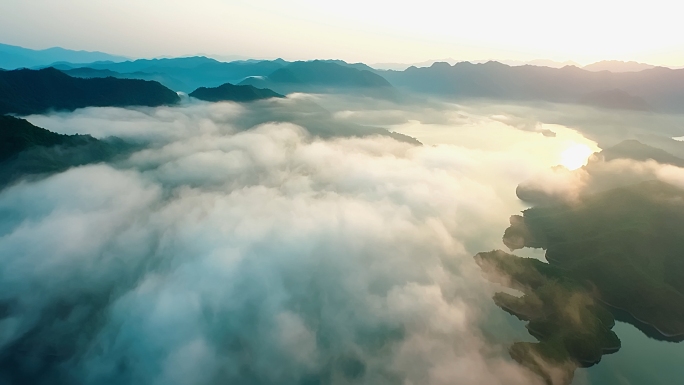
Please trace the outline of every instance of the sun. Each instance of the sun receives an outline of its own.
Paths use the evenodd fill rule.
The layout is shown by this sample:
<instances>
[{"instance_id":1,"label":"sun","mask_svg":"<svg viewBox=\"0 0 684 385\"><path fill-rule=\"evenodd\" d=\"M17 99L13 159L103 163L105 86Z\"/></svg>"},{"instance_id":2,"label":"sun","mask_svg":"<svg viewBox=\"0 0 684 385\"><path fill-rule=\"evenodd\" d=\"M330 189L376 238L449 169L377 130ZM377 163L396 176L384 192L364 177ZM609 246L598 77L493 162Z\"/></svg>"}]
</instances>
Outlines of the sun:
<instances>
[{"instance_id":1,"label":"sun","mask_svg":"<svg viewBox=\"0 0 684 385\"><path fill-rule=\"evenodd\" d=\"M593 152L588 146L581 144L574 144L561 153L561 164L565 167L570 170L575 170L585 165L589 157Z\"/></svg>"}]
</instances>

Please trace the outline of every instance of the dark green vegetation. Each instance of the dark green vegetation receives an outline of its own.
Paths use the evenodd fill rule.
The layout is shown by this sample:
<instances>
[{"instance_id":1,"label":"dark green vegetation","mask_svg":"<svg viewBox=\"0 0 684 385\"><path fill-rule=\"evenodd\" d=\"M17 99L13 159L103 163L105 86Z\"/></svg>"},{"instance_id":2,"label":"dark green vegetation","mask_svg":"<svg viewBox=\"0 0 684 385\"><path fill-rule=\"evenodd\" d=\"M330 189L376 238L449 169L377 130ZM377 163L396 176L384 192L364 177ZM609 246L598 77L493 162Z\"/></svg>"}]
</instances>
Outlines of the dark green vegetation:
<instances>
[{"instance_id":1,"label":"dark green vegetation","mask_svg":"<svg viewBox=\"0 0 684 385\"><path fill-rule=\"evenodd\" d=\"M590 282L598 299L612 306L626 311L639 320L656 328L666 338L684 338L684 252L684 239L681 235L684 222L684 191L662 182L649 181L632 186L615 189L587 197L575 204L561 204L545 207L536 207L525 211L522 218L517 218L505 232L504 243L512 249L527 247L545 248L548 262L562 269L570 276L579 280Z\"/></svg>"},{"instance_id":2,"label":"dark green vegetation","mask_svg":"<svg viewBox=\"0 0 684 385\"><path fill-rule=\"evenodd\" d=\"M380 74L395 86L424 93L461 98L479 97L513 101L543 101L565 103L578 103L601 107L642 110L648 106L660 111L680 112L684 101L684 69L676 70L658 67L636 72L613 73L608 71L594 72L571 66L567 66L560 69L527 65L523 66L510 66L493 61L482 64L474 64L467 62L458 63L452 66L447 63L436 63L430 67L422 68L411 67L404 71L385 71Z\"/></svg>"},{"instance_id":3,"label":"dark green vegetation","mask_svg":"<svg viewBox=\"0 0 684 385\"><path fill-rule=\"evenodd\" d=\"M0 71L0 114L16 114L25 115L44 112L50 110L72 110L85 107L93 107L156 106L174 104L181 100L176 93L156 82L128 79L104 78L87 79L73 78L53 68L48 68L41 70L30 70Z\"/></svg>"},{"instance_id":4,"label":"dark green vegetation","mask_svg":"<svg viewBox=\"0 0 684 385\"><path fill-rule=\"evenodd\" d=\"M190 94L189 96L202 100L212 102L226 101L245 102L273 98L283 98L284 96L269 89L262 89L247 85L235 85L228 83L215 88L207 88L203 87L199 88Z\"/></svg>"},{"instance_id":5,"label":"dark green vegetation","mask_svg":"<svg viewBox=\"0 0 684 385\"><path fill-rule=\"evenodd\" d=\"M25 120L9 116L0 116L0 162L3 162L15 156L25 150L32 147L37 146L49 147L64 144L69 138L69 136L57 134L35 126Z\"/></svg>"},{"instance_id":6,"label":"dark green vegetation","mask_svg":"<svg viewBox=\"0 0 684 385\"><path fill-rule=\"evenodd\" d=\"M497 293L494 297L495 303L504 310L526 322L529 333L538 339L538 343L517 342L509 349L512 358L541 376L547 384L567 383L571 381L576 366L588 367L599 362L602 355L617 352L620 347L620 341L611 329L615 321L612 315L592 297L591 288L567 276L558 268L534 259L521 258L501 251L494 251L479 254L474 258L491 280L511 287L524 293L521 298L505 293ZM557 368L554 374L547 367Z\"/></svg>"},{"instance_id":7,"label":"dark green vegetation","mask_svg":"<svg viewBox=\"0 0 684 385\"><path fill-rule=\"evenodd\" d=\"M31 175L46 174L62 171L70 167L109 160L118 154L126 151L131 147L119 139L111 138L104 140L98 140L88 135L61 135L33 125L25 120L9 116L0 116L0 188L16 180Z\"/></svg>"},{"instance_id":8,"label":"dark green vegetation","mask_svg":"<svg viewBox=\"0 0 684 385\"><path fill-rule=\"evenodd\" d=\"M541 375L549 383L549 372L541 363L569 362L584 366L598 362L602 353L615 352L620 346L609 329L613 326L613 317L632 324L653 338L676 342L684 340L684 240L682 233L684 222L684 191L668 184L653 180L583 196L576 202L538 206L524 211L522 216L511 216L511 226L505 231L503 242L512 250L528 247L545 249L548 263L530 259L524 259L498 251L479 254L475 257L486 273L497 273L492 277L526 293L521 299L498 293L494 299L498 306L528 322L528 331L539 340L539 344L515 344L511 350L512 357ZM618 149L647 149L628 142L620 145ZM659 151L653 156L663 156Z\"/></svg>"}]
</instances>

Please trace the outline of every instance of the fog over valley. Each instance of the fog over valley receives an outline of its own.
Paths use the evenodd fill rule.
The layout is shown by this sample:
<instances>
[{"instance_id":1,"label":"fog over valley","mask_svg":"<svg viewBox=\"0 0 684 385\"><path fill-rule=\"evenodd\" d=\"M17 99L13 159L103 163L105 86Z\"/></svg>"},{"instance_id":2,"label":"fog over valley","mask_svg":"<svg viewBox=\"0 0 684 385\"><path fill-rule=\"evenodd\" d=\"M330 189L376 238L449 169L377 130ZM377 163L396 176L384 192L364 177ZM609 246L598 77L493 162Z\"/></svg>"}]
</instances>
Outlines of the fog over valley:
<instances>
[{"instance_id":1,"label":"fog over valley","mask_svg":"<svg viewBox=\"0 0 684 385\"><path fill-rule=\"evenodd\" d=\"M0 249L0 385L673 385L684 379L684 97L684 42L672 28L677 13L666 4L618 4L612 0L562 5L529 0L514 4L496 0L467 4L385 4L376 0L346 3L198 0L194 2L67 0L58 2L0 0Z\"/></svg>"}]
</instances>

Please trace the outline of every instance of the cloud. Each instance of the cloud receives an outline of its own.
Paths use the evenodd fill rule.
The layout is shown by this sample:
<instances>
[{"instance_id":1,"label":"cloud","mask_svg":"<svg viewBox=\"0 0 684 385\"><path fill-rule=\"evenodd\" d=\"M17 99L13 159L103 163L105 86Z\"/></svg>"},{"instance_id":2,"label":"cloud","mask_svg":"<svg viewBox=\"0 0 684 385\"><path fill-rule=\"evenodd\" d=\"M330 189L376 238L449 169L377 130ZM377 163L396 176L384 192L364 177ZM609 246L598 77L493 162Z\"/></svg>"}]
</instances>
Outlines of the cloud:
<instances>
[{"instance_id":1,"label":"cloud","mask_svg":"<svg viewBox=\"0 0 684 385\"><path fill-rule=\"evenodd\" d=\"M569 203L577 203L580 199L589 195L650 180L659 180L684 189L684 169L673 165L661 164L653 160L639 161L628 159L617 159L606 161L600 157L595 157L587 166L571 171L563 167L555 167L538 173L520 184L517 190L517 194L521 199L531 202L539 203L563 201Z\"/></svg>"},{"instance_id":2,"label":"cloud","mask_svg":"<svg viewBox=\"0 0 684 385\"><path fill-rule=\"evenodd\" d=\"M199 104L169 108L135 110L87 109L73 113L31 117L32 122L53 130L140 139L148 146L115 163L83 166L39 180L21 183L0 191L0 310L0 383L71 384L211 384L231 382L245 384L363 383L372 384L534 384L537 380L509 359L503 342L491 341L481 330L488 318L502 317L490 302L491 289L482 279L471 255L498 242L511 211L518 208L512 189L503 196L491 186L492 180L509 180L501 151L486 152L474 163L472 150L454 146L420 146L383 135L321 137L314 128L321 117L298 109L297 118L245 124L264 110L261 105Z\"/></svg>"}]
</instances>

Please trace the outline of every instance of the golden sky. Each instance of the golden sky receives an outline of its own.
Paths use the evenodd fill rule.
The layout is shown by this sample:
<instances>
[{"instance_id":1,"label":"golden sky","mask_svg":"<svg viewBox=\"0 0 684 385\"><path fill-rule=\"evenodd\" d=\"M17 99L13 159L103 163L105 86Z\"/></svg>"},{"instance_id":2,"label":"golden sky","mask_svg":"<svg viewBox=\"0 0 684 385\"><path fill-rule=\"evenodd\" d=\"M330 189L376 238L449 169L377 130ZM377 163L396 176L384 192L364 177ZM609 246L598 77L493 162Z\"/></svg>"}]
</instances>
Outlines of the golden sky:
<instances>
[{"instance_id":1,"label":"golden sky","mask_svg":"<svg viewBox=\"0 0 684 385\"><path fill-rule=\"evenodd\" d=\"M195 54L240 55L245 57L298 59L333 58L370 63L385 62L417 62L433 59L480 60L484 59L513 60L550 59L560 61L571 60L584 64L605 59L632 60L662 65L684 66L684 36L679 27L682 6L671 0L633 1L593 0L560 1L516 0L440 1L436 0L406 1L349 0L339 1L289 0L0 0L0 42L35 48L58 46L74 49L97 50L136 57L174 56Z\"/></svg>"}]
</instances>

